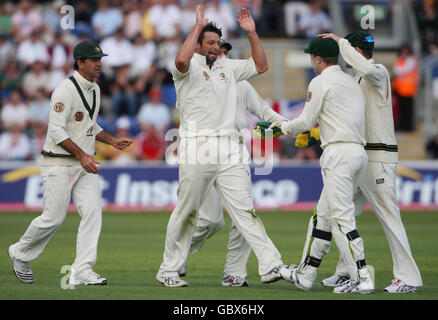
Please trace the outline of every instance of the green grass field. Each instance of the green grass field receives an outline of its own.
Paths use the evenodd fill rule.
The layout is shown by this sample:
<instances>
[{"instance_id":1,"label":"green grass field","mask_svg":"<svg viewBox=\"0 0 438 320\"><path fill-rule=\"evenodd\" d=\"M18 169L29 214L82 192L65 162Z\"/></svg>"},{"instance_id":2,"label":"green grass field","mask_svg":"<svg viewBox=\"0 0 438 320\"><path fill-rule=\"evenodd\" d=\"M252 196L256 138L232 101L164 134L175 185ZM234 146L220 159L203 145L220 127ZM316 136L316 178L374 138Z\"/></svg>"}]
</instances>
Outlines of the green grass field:
<instances>
[{"instance_id":1,"label":"green grass field","mask_svg":"<svg viewBox=\"0 0 438 320\"><path fill-rule=\"evenodd\" d=\"M325 258L319 270L318 281L311 292L302 292L289 283L283 280L270 284L261 284L257 271L257 261L253 254L248 264L248 274L249 288L226 288L221 286L221 281L226 252L226 245L230 222L226 215L227 226L214 237L208 240L202 251L188 258L188 274L185 279L190 283L188 288L167 288L160 285L154 278L162 259L166 227L169 216L168 212L152 213L119 213L105 212L103 216L103 226L99 245L98 260L94 270L108 279L108 286L77 286L73 289L61 289L61 280L64 275L60 271L62 266L71 264L74 259L77 228L80 220L76 213L69 213L63 225L47 248L39 258L32 262L35 278L34 285L25 285L18 281L12 273L12 264L7 255L7 247L18 240L29 224L40 213L0 213L0 299L44 299L55 300L86 299L107 300L111 299L176 300L301 300L321 299L342 300L348 299L359 300L371 299L376 300L423 300L438 299L438 250L437 246L438 212L404 212L402 215L408 234L412 251L422 274L424 285L416 294L391 295L383 292L383 288L392 280L392 261L387 242L380 225L373 212L366 212L358 219L358 229L365 242L366 256L367 263L375 268L376 293L372 295L334 295L329 288L323 288L319 281L333 273L337 260L337 249L333 245L331 251ZM310 212L261 212L260 215L271 238L281 253L286 264L297 263L300 259Z\"/></svg>"}]
</instances>

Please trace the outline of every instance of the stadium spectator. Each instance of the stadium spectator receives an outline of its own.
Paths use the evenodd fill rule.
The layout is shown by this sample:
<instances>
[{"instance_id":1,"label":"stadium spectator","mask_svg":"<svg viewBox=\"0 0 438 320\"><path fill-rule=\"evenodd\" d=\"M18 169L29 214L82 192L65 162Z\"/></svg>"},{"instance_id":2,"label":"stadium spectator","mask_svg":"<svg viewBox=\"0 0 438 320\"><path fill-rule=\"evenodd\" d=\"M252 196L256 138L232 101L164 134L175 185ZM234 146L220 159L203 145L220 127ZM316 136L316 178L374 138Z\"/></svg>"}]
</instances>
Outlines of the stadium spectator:
<instances>
[{"instance_id":1,"label":"stadium spectator","mask_svg":"<svg viewBox=\"0 0 438 320\"><path fill-rule=\"evenodd\" d=\"M414 104L414 99L417 93L419 78L419 62L417 58L413 53L411 46L409 44L405 44L399 49L399 54L394 66L393 71L394 75L392 81L393 92L396 96L398 116L398 121L396 124L396 130L401 131L410 131L414 130L415 115Z\"/></svg>"},{"instance_id":2,"label":"stadium spectator","mask_svg":"<svg viewBox=\"0 0 438 320\"><path fill-rule=\"evenodd\" d=\"M222 34L222 38L227 39L231 38L228 34L236 30L237 25L234 14L231 7L230 3L227 3L220 0L212 0L207 3L205 11L205 16L209 21L213 21L220 29L221 27Z\"/></svg>"},{"instance_id":3,"label":"stadium spectator","mask_svg":"<svg viewBox=\"0 0 438 320\"><path fill-rule=\"evenodd\" d=\"M170 125L172 120L170 111L168 106L161 102L162 94L160 89L156 87L152 87L149 92L149 101L141 106L137 116L137 121L141 129L146 131L146 127L153 125L159 131L163 132L164 134Z\"/></svg>"},{"instance_id":4,"label":"stadium spectator","mask_svg":"<svg viewBox=\"0 0 438 320\"><path fill-rule=\"evenodd\" d=\"M131 42L123 36L123 30L119 27L113 34L109 36L104 38L100 44L101 47L104 52L110 52L110 54L102 60L102 66L106 68L114 68L129 65L133 62L133 47ZM104 70L102 71L108 72L108 70Z\"/></svg>"},{"instance_id":5,"label":"stadium spectator","mask_svg":"<svg viewBox=\"0 0 438 320\"><path fill-rule=\"evenodd\" d=\"M194 24L195 24L196 18L195 12L196 0L186 0L183 5L181 11L181 32L184 39L188 36L191 31ZM233 16L234 18L234 13Z\"/></svg>"},{"instance_id":6,"label":"stadium spectator","mask_svg":"<svg viewBox=\"0 0 438 320\"><path fill-rule=\"evenodd\" d=\"M23 74L23 81L22 88L27 98L33 98L33 97L38 88L46 88L49 80L49 73L45 70L44 63L38 60L31 65L31 69Z\"/></svg>"},{"instance_id":7,"label":"stadium spectator","mask_svg":"<svg viewBox=\"0 0 438 320\"><path fill-rule=\"evenodd\" d=\"M314 38L319 34L328 32L332 30L332 23L329 16L322 9L320 4L318 0L310 0L309 3L310 9L311 10L301 16L298 25L299 35L306 38Z\"/></svg>"},{"instance_id":8,"label":"stadium spectator","mask_svg":"<svg viewBox=\"0 0 438 320\"><path fill-rule=\"evenodd\" d=\"M180 32L182 17L181 10L175 0L155 0L152 6L149 11L149 20L150 24L154 27L155 35L155 40L159 42L162 38L173 37L179 34Z\"/></svg>"},{"instance_id":9,"label":"stadium spectator","mask_svg":"<svg viewBox=\"0 0 438 320\"><path fill-rule=\"evenodd\" d=\"M135 163L137 161L136 156L136 149L134 145L130 146L124 150L120 150L113 147L104 143L96 142L96 157L100 160L109 160L114 163L122 165L127 165ZM117 129L116 136L121 137L131 137L130 132L130 126L131 126L129 118L126 116L121 116L116 122L116 127Z\"/></svg>"},{"instance_id":10,"label":"stadium spectator","mask_svg":"<svg viewBox=\"0 0 438 320\"><path fill-rule=\"evenodd\" d=\"M144 74L149 74L154 71L154 64L157 57L157 48L155 42L150 40L148 41L145 40L139 32L134 38L134 41L132 49L132 62L130 66L130 78L135 79Z\"/></svg>"},{"instance_id":11,"label":"stadium spectator","mask_svg":"<svg viewBox=\"0 0 438 320\"><path fill-rule=\"evenodd\" d=\"M29 113L28 107L23 103L19 90L12 90L10 94L10 98L6 103L1 109L0 118L1 116L1 121L3 129L10 129L13 125L17 125L23 128L27 127L27 124Z\"/></svg>"},{"instance_id":12,"label":"stadium spectator","mask_svg":"<svg viewBox=\"0 0 438 320\"><path fill-rule=\"evenodd\" d=\"M23 127L16 123L13 123L8 131L4 131L0 136L0 160L30 160L32 157L30 140L23 130Z\"/></svg>"},{"instance_id":13,"label":"stadium spectator","mask_svg":"<svg viewBox=\"0 0 438 320\"><path fill-rule=\"evenodd\" d=\"M17 11L16 9L12 16L12 23L11 32L15 37L18 42L32 34L34 31L38 31L41 26L43 22L41 13L34 5L31 1L27 0L21 0Z\"/></svg>"},{"instance_id":14,"label":"stadium spectator","mask_svg":"<svg viewBox=\"0 0 438 320\"><path fill-rule=\"evenodd\" d=\"M165 152L166 144L164 135L161 131L157 130L153 124L145 126L138 136L136 137L137 153L137 158L140 160L163 160Z\"/></svg>"},{"instance_id":15,"label":"stadium spectator","mask_svg":"<svg viewBox=\"0 0 438 320\"><path fill-rule=\"evenodd\" d=\"M6 35L2 35L0 32L0 71L4 70L4 69L9 62L15 58L15 47L13 43L8 39Z\"/></svg>"},{"instance_id":16,"label":"stadium spectator","mask_svg":"<svg viewBox=\"0 0 438 320\"><path fill-rule=\"evenodd\" d=\"M18 68L16 61L12 60L7 64L5 71L0 72L0 99L8 99L10 94L11 90L16 90L21 88L22 84L22 76Z\"/></svg>"},{"instance_id":17,"label":"stadium spectator","mask_svg":"<svg viewBox=\"0 0 438 320\"><path fill-rule=\"evenodd\" d=\"M98 0L98 7L96 11L92 15L91 24L96 34L99 39L106 37L112 34L117 30L122 27L123 23L123 16L121 11L117 8L110 6L107 0Z\"/></svg>"},{"instance_id":18,"label":"stadium spectator","mask_svg":"<svg viewBox=\"0 0 438 320\"><path fill-rule=\"evenodd\" d=\"M48 123L49 117L50 100L47 98L45 90L41 88L36 90L34 97L31 101L29 105L28 114L28 123L32 126L36 126L41 123L46 124Z\"/></svg>"},{"instance_id":19,"label":"stadium spectator","mask_svg":"<svg viewBox=\"0 0 438 320\"><path fill-rule=\"evenodd\" d=\"M33 31L30 36L19 44L17 48L17 61L25 67L31 66L35 61L40 61L45 64L49 63L50 58L48 52L48 48L46 44L41 40L40 32L36 31Z\"/></svg>"},{"instance_id":20,"label":"stadium spectator","mask_svg":"<svg viewBox=\"0 0 438 320\"><path fill-rule=\"evenodd\" d=\"M63 37L64 33L61 31L54 33L54 40L53 44L49 47L50 63L51 68L61 68L68 62L71 55L72 50L70 46L64 41Z\"/></svg>"},{"instance_id":21,"label":"stadium spectator","mask_svg":"<svg viewBox=\"0 0 438 320\"><path fill-rule=\"evenodd\" d=\"M143 11L140 28L140 32L146 41L147 40L153 40L155 36L155 31L150 19L150 8L152 7L153 1L154 0L144 0L143 2L143 6L142 13Z\"/></svg>"},{"instance_id":22,"label":"stadium spectator","mask_svg":"<svg viewBox=\"0 0 438 320\"><path fill-rule=\"evenodd\" d=\"M419 4L417 10L417 19L423 47L423 52L428 53L430 45L438 43L438 16L437 11L436 2L430 1L422 1L422 4Z\"/></svg>"},{"instance_id":23,"label":"stadium spectator","mask_svg":"<svg viewBox=\"0 0 438 320\"><path fill-rule=\"evenodd\" d=\"M140 9L140 4L136 1L127 1L126 5L127 9L127 13L124 20L123 28L124 32L124 36L129 39L134 39L135 36L140 32L141 28L142 13Z\"/></svg>"},{"instance_id":24,"label":"stadium spectator","mask_svg":"<svg viewBox=\"0 0 438 320\"><path fill-rule=\"evenodd\" d=\"M2 35L6 35L10 34L11 29L12 25L12 15L14 8L11 2L6 2L4 3L0 3L0 36Z\"/></svg>"},{"instance_id":25,"label":"stadium spectator","mask_svg":"<svg viewBox=\"0 0 438 320\"><path fill-rule=\"evenodd\" d=\"M96 35L95 36L94 30L91 24L92 15L92 11L88 2L84 0L79 0L75 6L75 29L71 30L77 37L82 34L87 36L85 38L91 39L95 39Z\"/></svg>"},{"instance_id":26,"label":"stadium spectator","mask_svg":"<svg viewBox=\"0 0 438 320\"><path fill-rule=\"evenodd\" d=\"M48 122L35 122L31 128L32 134L30 141L31 156L33 160L39 161L40 159L41 152L43 148L45 141L48 126Z\"/></svg>"},{"instance_id":27,"label":"stadium spectator","mask_svg":"<svg viewBox=\"0 0 438 320\"><path fill-rule=\"evenodd\" d=\"M42 18L45 28L43 28L51 34L54 34L59 32L62 31L61 26L61 20L64 14L60 12L62 8L66 4L65 0L55 0L49 5L44 8L42 15L43 18Z\"/></svg>"},{"instance_id":28,"label":"stadium spectator","mask_svg":"<svg viewBox=\"0 0 438 320\"><path fill-rule=\"evenodd\" d=\"M62 81L73 73L73 68L71 63L70 62L66 62L61 68L52 69L49 74L48 82L46 88L47 93L51 93L56 87Z\"/></svg>"},{"instance_id":29,"label":"stadium spectator","mask_svg":"<svg viewBox=\"0 0 438 320\"><path fill-rule=\"evenodd\" d=\"M133 84L129 81L129 65L125 65L116 69L116 74L115 79L111 86L111 90L112 94L111 98L112 100L111 112L113 116L118 116L122 114L126 114L130 115L135 116L137 112L137 97L135 93ZM127 110L122 110L124 106Z\"/></svg>"}]
</instances>

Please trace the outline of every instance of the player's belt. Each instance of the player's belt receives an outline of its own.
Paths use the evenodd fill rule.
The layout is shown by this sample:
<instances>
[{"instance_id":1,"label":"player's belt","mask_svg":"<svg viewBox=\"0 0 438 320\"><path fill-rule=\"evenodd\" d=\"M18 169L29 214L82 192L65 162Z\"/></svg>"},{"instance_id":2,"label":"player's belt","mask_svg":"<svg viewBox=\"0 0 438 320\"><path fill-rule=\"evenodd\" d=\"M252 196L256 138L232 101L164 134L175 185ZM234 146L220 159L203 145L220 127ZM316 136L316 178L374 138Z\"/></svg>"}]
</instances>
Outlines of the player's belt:
<instances>
[{"instance_id":1,"label":"player's belt","mask_svg":"<svg viewBox=\"0 0 438 320\"><path fill-rule=\"evenodd\" d=\"M42 155L50 157L57 157L70 158L74 158L74 156L69 154L64 154L54 153L50 151L48 152L44 150L42 150L41 153Z\"/></svg>"},{"instance_id":2,"label":"player's belt","mask_svg":"<svg viewBox=\"0 0 438 320\"><path fill-rule=\"evenodd\" d=\"M365 150L379 151L398 152L398 146L396 145L389 145L382 143L367 143L365 147Z\"/></svg>"}]
</instances>

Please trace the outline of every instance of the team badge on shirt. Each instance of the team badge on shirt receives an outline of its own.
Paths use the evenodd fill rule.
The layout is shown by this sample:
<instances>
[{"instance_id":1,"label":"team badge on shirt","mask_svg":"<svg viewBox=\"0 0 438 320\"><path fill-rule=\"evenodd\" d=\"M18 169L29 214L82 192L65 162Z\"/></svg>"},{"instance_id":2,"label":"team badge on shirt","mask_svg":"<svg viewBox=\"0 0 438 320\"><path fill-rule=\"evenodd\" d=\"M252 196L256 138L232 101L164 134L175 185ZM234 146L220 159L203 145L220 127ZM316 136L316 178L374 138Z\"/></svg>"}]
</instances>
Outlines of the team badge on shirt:
<instances>
[{"instance_id":1,"label":"team badge on shirt","mask_svg":"<svg viewBox=\"0 0 438 320\"><path fill-rule=\"evenodd\" d=\"M74 119L77 121L82 121L84 118L84 113L82 112L76 112L74 116Z\"/></svg>"},{"instance_id":2,"label":"team badge on shirt","mask_svg":"<svg viewBox=\"0 0 438 320\"><path fill-rule=\"evenodd\" d=\"M93 136L93 127L90 127L87 131L87 136Z\"/></svg>"},{"instance_id":3,"label":"team badge on shirt","mask_svg":"<svg viewBox=\"0 0 438 320\"><path fill-rule=\"evenodd\" d=\"M61 102L57 102L56 104L55 102L54 108L55 112L58 112L59 113L64 111L65 107L63 103Z\"/></svg>"},{"instance_id":4,"label":"team badge on shirt","mask_svg":"<svg viewBox=\"0 0 438 320\"><path fill-rule=\"evenodd\" d=\"M221 80L228 80L228 79L225 74L226 73L220 73Z\"/></svg>"},{"instance_id":5,"label":"team badge on shirt","mask_svg":"<svg viewBox=\"0 0 438 320\"><path fill-rule=\"evenodd\" d=\"M311 100L312 96L312 92L309 91L307 94L307 97L306 102L309 102Z\"/></svg>"},{"instance_id":6,"label":"team badge on shirt","mask_svg":"<svg viewBox=\"0 0 438 320\"><path fill-rule=\"evenodd\" d=\"M203 75L205 79L205 80L209 80L210 77L209 76L207 72L203 71Z\"/></svg>"}]
</instances>

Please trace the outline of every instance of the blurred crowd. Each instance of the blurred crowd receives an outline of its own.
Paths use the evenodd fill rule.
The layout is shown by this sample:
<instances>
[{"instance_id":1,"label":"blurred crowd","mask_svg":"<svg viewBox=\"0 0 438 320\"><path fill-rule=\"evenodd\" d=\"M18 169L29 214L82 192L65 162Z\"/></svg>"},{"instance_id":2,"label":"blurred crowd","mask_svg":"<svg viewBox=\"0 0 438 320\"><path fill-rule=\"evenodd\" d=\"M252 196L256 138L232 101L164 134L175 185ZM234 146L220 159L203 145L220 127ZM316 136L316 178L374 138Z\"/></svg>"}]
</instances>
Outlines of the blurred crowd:
<instances>
[{"instance_id":1,"label":"blurred crowd","mask_svg":"<svg viewBox=\"0 0 438 320\"><path fill-rule=\"evenodd\" d=\"M96 158L127 163L142 160L163 160L167 144L164 137L168 130L179 126L178 113L175 108L176 96L170 72L174 57L195 22L195 0L99 0L95 1L75 0L36 1L0 1L0 160L37 160L46 134L51 93L58 84L72 73L72 51L75 44L84 39L91 39L97 42L108 56L102 59L103 66L102 73L98 81L102 91L102 99L98 122L106 130L117 135L128 135L137 139L135 145L123 153L98 144ZM225 38L229 40L242 36L236 20L238 9L245 7L250 9L261 37L292 38L311 38L320 33L333 30L327 1L247 0L208 0L206 4L206 17L220 26ZM425 8L417 11L419 21L424 39L430 43L426 46L436 50L437 22L435 1L413 1L417 5ZM294 149L290 140L280 140L274 147L278 158L318 159L320 152L318 147L305 151Z\"/></svg>"}]
</instances>

